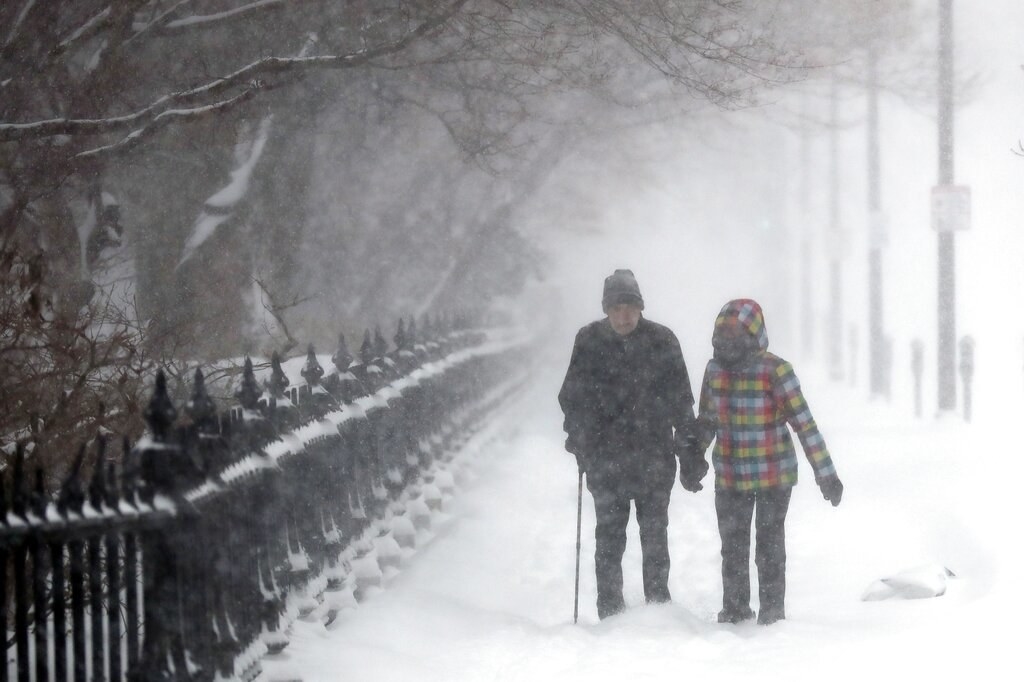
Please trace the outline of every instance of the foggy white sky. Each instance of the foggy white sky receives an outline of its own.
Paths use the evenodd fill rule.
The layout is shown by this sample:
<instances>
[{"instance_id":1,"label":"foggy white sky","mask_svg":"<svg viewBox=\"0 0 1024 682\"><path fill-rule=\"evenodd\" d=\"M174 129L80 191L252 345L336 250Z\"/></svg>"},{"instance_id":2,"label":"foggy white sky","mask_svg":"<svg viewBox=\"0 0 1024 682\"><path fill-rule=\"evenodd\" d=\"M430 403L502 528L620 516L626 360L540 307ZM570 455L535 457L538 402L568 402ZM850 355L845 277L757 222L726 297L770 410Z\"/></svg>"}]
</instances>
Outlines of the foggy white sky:
<instances>
[{"instance_id":1,"label":"foggy white sky","mask_svg":"<svg viewBox=\"0 0 1024 682\"><path fill-rule=\"evenodd\" d=\"M797 323L798 264L795 237L802 228L815 232L814 299L818 319L815 361L824 361L827 293L827 138L819 134L813 143L814 169L808 220L802 220L797 195L799 175L797 137L788 131L743 124L774 117L770 110L712 115L737 121L731 133L708 136L690 119L677 129L616 140L619 150L594 147L564 163L559 180L539 202L533 229L544 236L556 256L546 269L550 279L540 301L563 300L559 343L570 344L572 331L600 315L600 281L617 266L635 270L646 300L648 317L673 326L683 343L692 374L698 374L710 352L710 330L716 311L729 298L749 295L763 304L774 351L802 362ZM976 409L985 409L1007 392L1019 400L1024 382L1024 316L1012 312L1024 288L1024 160L1010 151L1024 135L1024 45L1019 34L1024 22L1024 3L1014 0L955 3L956 68L980 76L976 97L956 111L956 181L972 187L972 231L957 235L957 335L971 334L978 340ZM929 225L930 190L937 180L935 105L909 105L890 95L881 101L882 159L882 204L889 223L889 245L884 252L885 328L893 338L895 398L904 397L909 375L909 344L917 336L925 342L926 409L934 405L937 240ZM858 336L856 374L866 377L867 216L865 131L860 123L842 134L842 223L847 233L844 264L844 342L854 327ZM844 102L844 118L863 121L864 98L850 94ZM764 220L782 222L765 230Z\"/></svg>"}]
</instances>

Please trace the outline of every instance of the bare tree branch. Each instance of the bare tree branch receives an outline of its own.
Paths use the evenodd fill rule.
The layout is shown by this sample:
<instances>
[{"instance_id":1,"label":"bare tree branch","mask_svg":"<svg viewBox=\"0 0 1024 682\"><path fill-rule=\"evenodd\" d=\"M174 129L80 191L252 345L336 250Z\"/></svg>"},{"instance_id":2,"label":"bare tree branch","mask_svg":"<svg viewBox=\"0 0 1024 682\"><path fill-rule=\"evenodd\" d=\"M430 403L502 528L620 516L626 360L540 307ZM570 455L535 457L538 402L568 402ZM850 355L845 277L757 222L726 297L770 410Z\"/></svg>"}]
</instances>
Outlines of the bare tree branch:
<instances>
[{"instance_id":1,"label":"bare tree branch","mask_svg":"<svg viewBox=\"0 0 1024 682\"><path fill-rule=\"evenodd\" d=\"M103 119L57 119L20 123L0 123L0 142L42 138L60 135L86 135L113 132L155 116L173 104L196 101L244 84L256 82L259 87L259 77L305 70L351 68L364 65L373 60L400 52L449 21L468 0L454 0L445 11L423 22L396 41L376 47L346 54L288 58L271 56L255 61L231 73L200 86L161 97L149 105L131 114Z\"/></svg>"},{"instance_id":2,"label":"bare tree branch","mask_svg":"<svg viewBox=\"0 0 1024 682\"><path fill-rule=\"evenodd\" d=\"M93 16L63 40L50 52L50 56L53 57L65 52L80 41L87 39L97 34L101 31L109 27L112 22L113 14L111 6L108 6Z\"/></svg>"},{"instance_id":3,"label":"bare tree branch","mask_svg":"<svg viewBox=\"0 0 1024 682\"><path fill-rule=\"evenodd\" d=\"M192 0L179 0L178 2L151 19L150 21L140 26L133 27L136 32L125 41L125 44L130 43L152 30L171 20L171 17L182 7L194 1Z\"/></svg>"},{"instance_id":4,"label":"bare tree branch","mask_svg":"<svg viewBox=\"0 0 1024 682\"><path fill-rule=\"evenodd\" d=\"M160 129L176 122L196 120L227 111L253 98L261 88L258 83L235 96L210 105L188 109L172 109L163 111L146 125L133 131L116 142L80 152L72 156L73 160L82 161L93 159L98 157L126 152Z\"/></svg>"},{"instance_id":5,"label":"bare tree branch","mask_svg":"<svg viewBox=\"0 0 1024 682\"><path fill-rule=\"evenodd\" d=\"M261 303L264 310L271 316L286 338L286 343L281 350L283 355L300 344L293 335L284 319L284 315L287 310L297 307L315 298L311 296L302 297L297 296L287 303L277 303L266 283L259 276L251 276L252 281L259 287L263 299Z\"/></svg>"},{"instance_id":6,"label":"bare tree branch","mask_svg":"<svg viewBox=\"0 0 1024 682\"><path fill-rule=\"evenodd\" d=\"M301 0L255 0L254 2L217 13L206 15L197 15L169 21L161 27L160 32L168 32L211 27L246 14L268 10L281 9L286 3L303 1Z\"/></svg>"},{"instance_id":7,"label":"bare tree branch","mask_svg":"<svg viewBox=\"0 0 1024 682\"><path fill-rule=\"evenodd\" d=\"M31 11L35 8L37 0L25 0L21 9L16 16L8 33L2 45L3 50L0 50L0 54L3 54L16 40L26 19Z\"/></svg>"}]
</instances>

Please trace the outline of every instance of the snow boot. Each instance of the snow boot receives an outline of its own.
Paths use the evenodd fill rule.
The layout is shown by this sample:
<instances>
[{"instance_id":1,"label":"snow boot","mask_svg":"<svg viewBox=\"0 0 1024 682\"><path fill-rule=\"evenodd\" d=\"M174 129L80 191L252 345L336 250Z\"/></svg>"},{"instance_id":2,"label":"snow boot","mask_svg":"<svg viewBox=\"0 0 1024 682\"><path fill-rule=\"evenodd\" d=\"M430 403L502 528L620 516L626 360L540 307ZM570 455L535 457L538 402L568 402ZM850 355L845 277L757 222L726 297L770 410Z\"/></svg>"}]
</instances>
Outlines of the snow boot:
<instances>
[{"instance_id":1,"label":"snow boot","mask_svg":"<svg viewBox=\"0 0 1024 682\"><path fill-rule=\"evenodd\" d=\"M785 619L784 609L780 608L763 608L758 612L757 623L759 625L770 625Z\"/></svg>"},{"instance_id":2,"label":"snow boot","mask_svg":"<svg viewBox=\"0 0 1024 682\"><path fill-rule=\"evenodd\" d=\"M598 607L598 614L600 621L625 611L625 604L623 599L620 596L619 599L609 599L605 601L599 601L597 605Z\"/></svg>"},{"instance_id":3,"label":"snow boot","mask_svg":"<svg viewBox=\"0 0 1024 682\"><path fill-rule=\"evenodd\" d=\"M744 609L724 609L719 612L717 617L718 623L737 624L753 618L755 613L748 607Z\"/></svg>"}]
</instances>

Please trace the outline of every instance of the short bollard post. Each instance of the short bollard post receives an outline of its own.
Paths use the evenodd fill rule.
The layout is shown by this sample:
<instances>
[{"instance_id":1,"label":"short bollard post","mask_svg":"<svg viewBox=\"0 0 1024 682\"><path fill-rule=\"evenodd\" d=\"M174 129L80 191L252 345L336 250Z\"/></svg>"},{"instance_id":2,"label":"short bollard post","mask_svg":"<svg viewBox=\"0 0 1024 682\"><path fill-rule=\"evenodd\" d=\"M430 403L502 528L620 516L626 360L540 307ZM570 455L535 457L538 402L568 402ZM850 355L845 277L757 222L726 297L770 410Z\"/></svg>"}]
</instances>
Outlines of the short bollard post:
<instances>
[{"instance_id":1,"label":"short bollard post","mask_svg":"<svg viewBox=\"0 0 1024 682\"><path fill-rule=\"evenodd\" d=\"M959 367L963 389L963 414L965 422L970 422L972 417L972 381L974 370L974 341L970 334L961 338L959 345L960 357Z\"/></svg>"},{"instance_id":2,"label":"short bollard post","mask_svg":"<svg viewBox=\"0 0 1024 682\"><path fill-rule=\"evenodd\" d=\"M922 389L923 357L924 351L923 342L919 339L914 339L911 344L912 360L911 360L914 383L914 404L915 416L919 418L922 416Z\"/></svg>"}]
</instances>

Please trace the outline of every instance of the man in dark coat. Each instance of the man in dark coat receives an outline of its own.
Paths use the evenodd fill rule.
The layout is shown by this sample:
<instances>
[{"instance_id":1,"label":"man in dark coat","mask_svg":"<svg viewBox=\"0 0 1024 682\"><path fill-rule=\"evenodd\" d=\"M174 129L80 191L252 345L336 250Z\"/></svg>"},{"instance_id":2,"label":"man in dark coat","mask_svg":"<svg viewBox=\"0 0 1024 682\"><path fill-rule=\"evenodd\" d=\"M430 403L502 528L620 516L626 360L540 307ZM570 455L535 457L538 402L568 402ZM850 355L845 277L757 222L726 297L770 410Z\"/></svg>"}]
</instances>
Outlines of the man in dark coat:
<instances>
[{"instance_id":1,"label":"man in dark coat","mask_svg":"<svg viewBox=\"0 0 1024 682\"><path fill-rule=\"evenodd\" d=\"M668 506L676 471L676 455L681 459L680 480L688 490L697 491L708 465L696 455L692 390L680 345L672 330L643 318L644 303L634 275L630 270L617 270L605 280L602 304L607 317L583 327L577 334L569 367L558 397L565 416L566 449L576 456L580 472L586 474L587 486L594 499L596 517L595 552L598 615L602 619L624 609L622 564L631 499L635 504L643 557L643 582L646 601L654 603L670 602L668 579L670 561L667 543Z\"/></svg>"}]
</instances>

